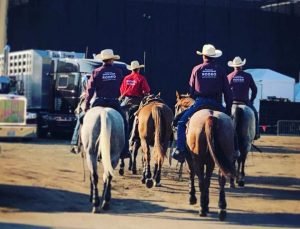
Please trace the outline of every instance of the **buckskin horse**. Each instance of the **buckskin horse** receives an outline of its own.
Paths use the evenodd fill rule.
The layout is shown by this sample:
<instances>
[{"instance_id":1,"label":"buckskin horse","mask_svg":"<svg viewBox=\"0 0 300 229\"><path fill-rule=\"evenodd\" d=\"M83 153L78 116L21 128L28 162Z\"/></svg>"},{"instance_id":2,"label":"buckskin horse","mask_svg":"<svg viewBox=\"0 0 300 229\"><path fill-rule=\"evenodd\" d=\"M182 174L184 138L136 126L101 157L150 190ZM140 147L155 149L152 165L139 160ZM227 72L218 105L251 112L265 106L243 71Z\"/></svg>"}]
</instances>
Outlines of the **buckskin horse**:
<instances>
[{"instance_id":1,"label":"buckskin horse","mask_svg":"<svg viewBox=\"0 0 300 229\"><path fill-rule=\"evenodd\" d=\"M143 99L144 105L137 111L138 129L137 127L138 137L134 138L134 142L132 148L133 157L132 170L133 172L136 171L136 158L138 150L141 145L143 154L142 160L143 166L142 183L146 184L146 187L151 188L153 187L153 180L155 180L155 186L160 186L161 174L161 170L164 160L166 156L166 152L168 148L170 139L172 134L172 122L174 117L173 112L159 97L159 95L149 95ZM150 169L150 158L151 160L150 146L153 146L153 154L155 162L154 165L154 172L152 177Z\"/></svg>"},{"instance_id":2,"label":"buckskin horse","mask_svg":"<svg viewBox=\"0 0 300 229\"><path fill-rule=\"evenodd\" d=\"M233 121L236 132L238 139L238 144L240 152L240 156L237 160L237 170L236 183L240 186L245 186L245 164L248 152L251 150L251 145L254 139L255 135L255 118L254 113L251 108L240 102L234 102L232 107L232 111ZM234 187L234 180L232 177L230 181L232 187Z\"/></svg>"},{"instance_id":3,"label":"buckskin horse","mask_svg":"<svg viewBox=\"0 0 300 229\"><path fill-rule=\"evenodd\" d=\"M232 177L235 173L234 167L232 162L234 149L234 130L231 118L227 115L221 112L208 109L202 109L193 114L189 121L186 134L187 140L187 147L188 151L186 155L186 159L189 169L190 186L189 195L189 201L191 205L196 204L197 200L195 194L196 192L194 182L195 174L198 178L200 194L200 216L206 216L209 211L209 189L211 181L211 177L216 163L219 166L218 179L220 189L219 194L219 220L225 220L227 214L226 209L227 205L225 197L225 191L226 177ZM175 106L175 117L185 109L194 103L194 100L187 95L180 95L176 91L177 102Z\"/></svg>"},{"instance_id":4,"label":"buckskin horse","mask_svg":"<svg viewBox=\"0 0 300 229\"><path fill-rule=\"evenodd\" d=\"M102 200L101 208L106 211L109 206L109 202L111 198L111 181L114 174L114 169L117 165L119 160L120 154L123 149L125 144L124 131L124 125L122 117L117 111L111 108L92 107L85 115L81 131L81 138L84 151L86 154L87 165L90 172L90 200L93 205L92 213L98 213L100 210L100 200L97 187L98 181L98 174L97 169L98 157L101 157L103 166L103 183L104 181Z\"/></svg>"}]
</instances>

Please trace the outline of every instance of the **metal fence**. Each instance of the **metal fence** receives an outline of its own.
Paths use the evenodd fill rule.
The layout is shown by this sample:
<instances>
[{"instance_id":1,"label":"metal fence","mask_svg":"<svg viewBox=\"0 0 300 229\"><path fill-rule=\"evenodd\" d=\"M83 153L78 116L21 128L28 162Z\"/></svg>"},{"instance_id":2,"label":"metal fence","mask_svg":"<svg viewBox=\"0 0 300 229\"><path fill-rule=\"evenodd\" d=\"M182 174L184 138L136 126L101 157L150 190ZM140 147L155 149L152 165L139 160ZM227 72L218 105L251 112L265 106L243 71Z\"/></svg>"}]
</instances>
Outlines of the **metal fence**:
<instances>
[{"instance_id":1,"label":"metal fence","mask_svg":"<svg viewBox=\"0 0 300 229\"><path fill-rule=\"evenodd\" d=\"M277 135L300 135L300 120L278 120L277 125Z\"/></svg>"}]
</instances>

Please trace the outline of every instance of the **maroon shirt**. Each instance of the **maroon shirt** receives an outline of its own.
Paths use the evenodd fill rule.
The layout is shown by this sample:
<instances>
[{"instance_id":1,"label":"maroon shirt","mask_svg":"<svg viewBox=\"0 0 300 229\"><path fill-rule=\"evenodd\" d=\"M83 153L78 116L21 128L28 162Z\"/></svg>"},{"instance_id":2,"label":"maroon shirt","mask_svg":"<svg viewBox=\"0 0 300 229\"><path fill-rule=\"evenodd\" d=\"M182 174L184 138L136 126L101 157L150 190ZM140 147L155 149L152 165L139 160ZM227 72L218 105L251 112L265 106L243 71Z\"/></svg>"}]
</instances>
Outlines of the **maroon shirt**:
<instances>
[{"instance_id":1,"label":"maroon shirt","mask_svg":"<svg viewBox=\"0 0 300 229\"><path fill-rule=\"evenodd\" d=\"M193 96L197 97L197 96L215 99L220 103L222 98L222 93L224 93L225 102L227 106L231 106L232 102L232 93L230 89L229 84L225 72L222 67L216 64L214 60L208 60L201 64L194 67L192 71L189 83L190 87L190 91Z\"/></svg>"},{"instance_id":2,"label":"maroon shirt","mask_svg":"<svg viewBox=\"0 0 300 229\"><path fill-rule=\"evenodd\" d=\"M255 83L251 75L251 74L245 72L241 70L235 70L227 76L230 86L231 89L233 93L233 100L237 101L241 101L247 103L248 105L249 101L249 89L251 89L251 96L250 101L252 101L256 98L257 92L257 88Z\"/></svg>"},{"instance_id":3,"label":"maroon shirt","mask_svg":"<svg viewBox=\"0 0 300 229\"><path fill-rule=\"evenodd\" d=\"M94 70L91 77L90 78L87 85L86 96L86 104L89 109L90 105L90 102L95 92L96 92L96 97L109 98L117 98L121 95L119 89L123 79L122 70L110 64L106 64Z\"/></svg>"}]
</instances>

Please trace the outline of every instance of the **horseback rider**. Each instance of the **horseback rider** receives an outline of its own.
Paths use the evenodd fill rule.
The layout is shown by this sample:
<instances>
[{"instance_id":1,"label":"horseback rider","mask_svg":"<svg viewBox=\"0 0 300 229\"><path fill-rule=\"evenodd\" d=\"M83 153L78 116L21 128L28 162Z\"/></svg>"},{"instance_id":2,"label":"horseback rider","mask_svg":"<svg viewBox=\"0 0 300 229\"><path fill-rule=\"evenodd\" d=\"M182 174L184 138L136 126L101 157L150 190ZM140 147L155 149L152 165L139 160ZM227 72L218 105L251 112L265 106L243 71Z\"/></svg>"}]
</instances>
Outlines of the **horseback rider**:
<instances>
[{"instance_id":1,"label":"horseback rider","mask_svg":"<svg viewBox=\"0 0 300 229\"><path fill-rule=\"evenodd\" d=\"M82 79L81 80L81 84L82 92L79 99L80 99L76 109L75 108L75 112L77 120L74 130L71 142L71 148L70 152L75 154L80 153L80 150L78 146L79 134L80 124L82 124L83 119L85 112L85 100L87 84L88 80L90 77L90 75L83 75Z\"/></svg>"},{"instance_id":2,"label":"horseback rider","mask_svg":"<svg viewBox=\"0 0 300 229\"><path fill-rule=\"evenodd\" d=\"M228 81L226 77L225 70L216 63L215 59L222 55L222 51L216 49L213 45L209 44L205 44L202 49L202 52L199 51L195 52L199 55L202 55L203 63L194 67L192 71L191 76L189 81L190 91L191 96L195 99L195 103L191 107L187 109L178 122L177 139L177 146L176 150L172 153L172 157L180 162L184 162L187 149L186 148L186 124L191 116L197 111L201 109L208 108L220 111L226 113L230 116L231 115L232 97L232 93L230 89ZM222 95L223 93L226 105L226 110L222 105ZM239 153L236 147L234 153L238 155Z\"/></svg>"},{"instance_id":3,"label":"horseback rider","mask_svg":"<svg viewBox=\"0 0 300 229\"><path fill-rule=\"evenodd\" d=\"M233 59L233 60L228 62L228 66L234 68L234 71L230 73L227 77L229 82L230 87L232 91L233 97L233 101L243 103L248 106L252 109L255 115L256 132L254 140L256 140L260 138L258 119L258 113L256 109L253 104L257 94L257 87L252 77L249 73L243 71L242 68L246 63L246 59L243 60L238 56ZM251 89L251 96L249 101L249 99L249 89Z\"/></svg>"},{"instance_id":4,"label":"horseback rider","mask_svg":"<svg viewBox=\"0 0 300 229\"><path fill-rule=\"evenodd\" d=\"M94 103L93 101L92 107L98 106L105 107L110 107L116 110L121 114L124 121L125 131L125 146L123 151L120 157L124 159L132 156L129 152L128 133L128 125L125 114L121 108L120 103L118 99L120 95L119 89L123 79L122 70L113 65L114 60L120 59L120 55L114 55L113 50L111 49L106 49L102 50L100 54L96 55L96 59L100 58L99 59L103 61L103 65L100 67L94 70L88 82L86 93L86 106L85 111L89 110L91 100L96 92L96 97Z\"/></svg>"},{"instance_id":5,"label":"horseback rider","mask_svg":"<svg viewBox=\"0 0 300 229\"><path fill-rule=\"evenodd\" d=\"M121 106L126 108L128 109L129 117L129 125L132 130L130 139L133 140L137 122L134 117L134 113L138 110L140 104L144 96L150 94L150 88L148 83L146 79L143 75L140 74L140 69L145 67L144 65L140 65L138 61L134 59L131 63L127 68L132 71L129 75L125 76L122 82L120 89L121 96L123 100Z\"/></svg>"}]
</instances>

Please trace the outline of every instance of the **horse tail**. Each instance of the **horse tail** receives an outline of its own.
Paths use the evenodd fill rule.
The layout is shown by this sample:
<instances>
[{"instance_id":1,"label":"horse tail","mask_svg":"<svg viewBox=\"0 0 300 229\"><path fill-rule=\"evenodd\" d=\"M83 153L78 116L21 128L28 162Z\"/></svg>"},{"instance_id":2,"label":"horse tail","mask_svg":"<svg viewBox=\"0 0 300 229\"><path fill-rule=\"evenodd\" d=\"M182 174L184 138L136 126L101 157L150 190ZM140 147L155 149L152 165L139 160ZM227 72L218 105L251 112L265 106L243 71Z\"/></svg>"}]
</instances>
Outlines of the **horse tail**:
<instances>
[{"instance_id":1,"label":"horse tail","mask_svg":"<svg viewBox=\"0 0 300 229\"><path fill-rule=\"evenodd\" d=\"M205 131L208 148L208 150L215 163L216 163L223 175L230 177L234 175L235 171L231 162L230 161L223 152L218 141L217 135L218 127L218 120L217 118L213 116L209 116L206 121L205 124Z\"/></svg>"},{"instance_id":2,"label":"horse tail","mask_svg":"<svg viewBox=\"0 0 300 229\"><path fill-rule=\"evenodd\" d=\"M237 136L242 136L242 125L244 124L242 124L244 113L242 108L237 106L235 110L234 118L235 120L235 128Z\"/></svg>"},{"instance_id":3,"label":"horse tail","mask_svg":"<svg viewBox=\"0 0 300 229\"><path fill-rule=\"evenodd\" d=\"M100 142L99 147L100 153L101 151L102 162L104 170L104 174L108 177L109 175L114 176L114 174L111 159L111 145L110 141L112 132L112 126L111 119L108 118L108 114L107 111L103 110L100 115L101 119L101 127L99 139Z\"/></svg>"},{"instance_id":4,"label":"horse tail","mask_svg":"<svg viewBox=\"0 0 300 229\"><path fill-rule=\"evenodd\" d=\"M154 106L152 109L152 115L154 122L155 131L154 136L154 151L156 152L155 155L161 157L159 158L164 158L165 155L164 154L162 148L161 141L162 135L162 131L164 131L164 129L162 121L162 108L157 106Z\"/></svg>"}]
</instances>

